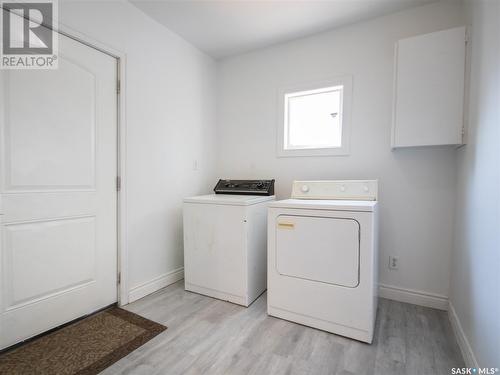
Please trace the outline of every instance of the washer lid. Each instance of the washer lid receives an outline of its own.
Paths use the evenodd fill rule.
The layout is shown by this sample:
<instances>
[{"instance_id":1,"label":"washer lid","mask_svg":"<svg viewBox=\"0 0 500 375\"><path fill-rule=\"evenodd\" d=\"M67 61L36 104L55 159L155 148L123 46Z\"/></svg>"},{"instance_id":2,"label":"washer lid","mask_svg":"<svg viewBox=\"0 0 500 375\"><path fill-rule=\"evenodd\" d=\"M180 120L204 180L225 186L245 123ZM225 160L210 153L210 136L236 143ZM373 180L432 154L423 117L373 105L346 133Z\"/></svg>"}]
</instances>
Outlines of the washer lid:
<instances>
[{"instance_id":1,"label":"washer lid","mask_svg":"<svg viewBox=\"0 0 500 375\"><path fill-rule=\"evenodd\" d=\"M246 206L268 201L271 201L275 199L275 196L260 196L246 195L224 194L211 194L207 195L185 198L184 201L186 203L216 204L223 205L229 205Z\"/></svg>"},{"instance_id":2,"label":"washer lid","mask_svg":"<svg viewBox=\"0 0 500 375\"><path fill-rule=\"evenodd\" d=\"M316 200L294 199L285 199L287 200L276 201L269 204L269 207L283 208L321 210L329 210L352 211L357 211L372 212L377 205L377 201L342 200Z\"/></svg>"}]
</instances>

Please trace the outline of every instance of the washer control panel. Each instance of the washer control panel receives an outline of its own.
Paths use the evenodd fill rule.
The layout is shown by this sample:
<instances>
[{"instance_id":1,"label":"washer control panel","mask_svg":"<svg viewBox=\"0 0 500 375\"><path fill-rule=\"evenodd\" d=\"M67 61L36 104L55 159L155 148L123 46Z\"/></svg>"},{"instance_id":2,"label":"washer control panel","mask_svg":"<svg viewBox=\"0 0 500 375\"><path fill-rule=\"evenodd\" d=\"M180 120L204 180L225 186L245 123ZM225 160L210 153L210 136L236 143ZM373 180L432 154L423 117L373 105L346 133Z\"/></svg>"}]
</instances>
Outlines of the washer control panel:
<instances>
[{"instance_id":1,"label":"washer control panel","mask_svg":"<svg viewBox=\"0 0 500 375\"><path fill-rule=\"evenodd\" d=\"M220 179L214 189L215 194L229 194L252 195L260 195L269 196L274 195L274 179L270 180L242 180Z\"/></svg>"},{"instance_id":2,"label":"washer control panel","mask_svg":"<svg viewBox=\"0 0 500 375\"><path fill-rule=\"evenodd\" d=\"M338 199L345 200L377 200L378 196L378 180L327 180L323 181L293 181L291 198L298 199L330 199L334 200Z\"/></svg>"}]
</instances>

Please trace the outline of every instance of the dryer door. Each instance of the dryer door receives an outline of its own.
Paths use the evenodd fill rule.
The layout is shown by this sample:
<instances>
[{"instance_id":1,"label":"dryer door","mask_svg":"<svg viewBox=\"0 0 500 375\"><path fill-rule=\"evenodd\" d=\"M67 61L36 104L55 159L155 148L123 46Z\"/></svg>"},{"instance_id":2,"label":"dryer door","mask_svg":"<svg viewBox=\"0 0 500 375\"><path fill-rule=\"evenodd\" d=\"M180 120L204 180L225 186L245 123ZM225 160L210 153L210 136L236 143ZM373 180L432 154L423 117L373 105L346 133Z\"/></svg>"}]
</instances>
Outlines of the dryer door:
<instances>
[{"instance_id":1,"label":"dryer door","mask_svg":"<svg viewBox=\"0 0 500 375\"><path fill-rule=\"evenodd\" d=\"M305 216L281 215L276 218L276 263L277 271L282 275L319 282L354 288L359 284L359 263L360 225L356 220L348 218L320 217Z\"/></svg>"}]
</instances>

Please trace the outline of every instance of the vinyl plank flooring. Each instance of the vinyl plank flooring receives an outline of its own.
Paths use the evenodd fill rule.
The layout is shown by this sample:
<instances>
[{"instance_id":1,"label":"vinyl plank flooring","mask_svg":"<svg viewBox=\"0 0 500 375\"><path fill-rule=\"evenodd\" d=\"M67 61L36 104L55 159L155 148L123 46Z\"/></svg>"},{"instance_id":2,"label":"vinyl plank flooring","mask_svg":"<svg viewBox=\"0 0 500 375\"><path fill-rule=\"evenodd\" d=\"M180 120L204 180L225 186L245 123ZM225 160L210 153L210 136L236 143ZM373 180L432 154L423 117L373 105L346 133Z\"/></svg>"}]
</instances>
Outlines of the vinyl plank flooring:
<instances>
[{"instance_id":1,"label":"vinyl plank flooring","mask_svg":"<svg viewBox=\"0 0 500 375\"><path fill-rule=\"evenodd\" d=\"M462 367L464 363L450 326L446 312L388 300L380 299L373 345L367 344L269 316L266 312L266 294L262 295L248 308L185 291L181 281L127 306L126 309L168 326L167 330L104 371L105 375L146 374L237 375L241 374L312 375L324 374L333 375L381 375L404 374L449 375L451 367Z\"/></svg>"},{"instance_id":2,"label":"vinyl plank flooring","mask_svg":"<svg viewBox=\"0 0 500 375\"><path fill-rule=\"evenodd\" d=\"M381 300L379 306L378 319L380 319L380 324L377 341L377 353L375 363L375 374L388 375L405 374L406 351L407 321L408 316L405 313L405 308L404 304L394 302L386 300Z\"/></svg>"},{"instance_id":3,"label":"vinyl plank flooring","mask_svg":"<svg viewBox=\"0 0 500 375\"><path fill-rule=\"evenodd\" d=\"M408 318L407 332L405 346L405 372L409 375L418 375L424 373L432 374L437 372L435 368L435 357L431 343L428 341L431 339L429 329L430 329L428 319L433 311L429 309L422 308L412 305L405 305L405 313Z\"/></svg>"}]
</instances>

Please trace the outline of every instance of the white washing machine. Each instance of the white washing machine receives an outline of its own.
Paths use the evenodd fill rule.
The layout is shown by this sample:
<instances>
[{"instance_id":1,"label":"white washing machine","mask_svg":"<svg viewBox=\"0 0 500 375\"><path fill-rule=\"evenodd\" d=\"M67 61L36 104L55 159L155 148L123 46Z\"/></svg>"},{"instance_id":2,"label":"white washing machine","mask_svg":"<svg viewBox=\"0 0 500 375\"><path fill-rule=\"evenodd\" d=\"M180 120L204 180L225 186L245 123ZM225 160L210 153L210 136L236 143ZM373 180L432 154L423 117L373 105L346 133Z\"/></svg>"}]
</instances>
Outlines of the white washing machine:
<instances>
[{"instance_id":1,"label":"white washing machine","mask_svg":"<svg viewBox=\"0 0 500 375\"><path fill-rule=\"evenodd\" d=\"M377 197L378 185L376 180L364 181L297 181L293 183L292 199L270 202L268 213L268 314L277 317L370 343L372 342L377 306Z\"/></svg>"},{"instance_id":2,"label":"white washing machine","mask_svg":"<svg viewBox=\"0 0 500 375\"><path fill-rule=\"evenodd\" d=\"M183 215L184 221L184 257L185 289L191 291L245 306L249 306L254 300L266 290L267 256L266 250L267 240L267 204L274 199L274 180L260 180L256 181L240 180L220 180L215 189L216 194L193 197L184 199Z\"/></svg>"}]
</instances>

